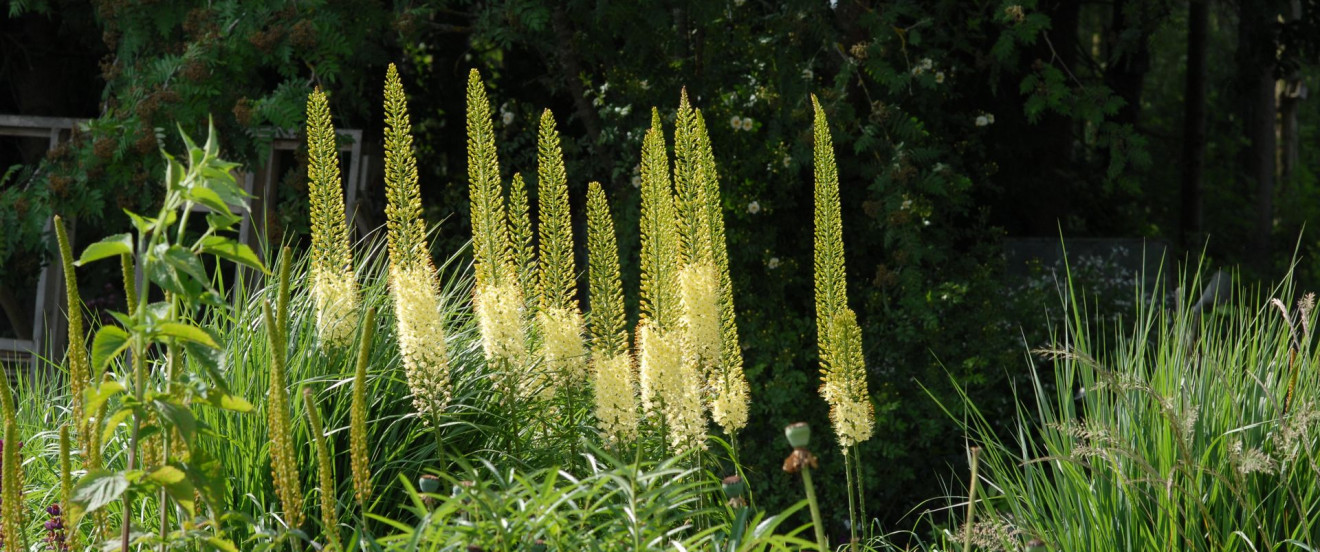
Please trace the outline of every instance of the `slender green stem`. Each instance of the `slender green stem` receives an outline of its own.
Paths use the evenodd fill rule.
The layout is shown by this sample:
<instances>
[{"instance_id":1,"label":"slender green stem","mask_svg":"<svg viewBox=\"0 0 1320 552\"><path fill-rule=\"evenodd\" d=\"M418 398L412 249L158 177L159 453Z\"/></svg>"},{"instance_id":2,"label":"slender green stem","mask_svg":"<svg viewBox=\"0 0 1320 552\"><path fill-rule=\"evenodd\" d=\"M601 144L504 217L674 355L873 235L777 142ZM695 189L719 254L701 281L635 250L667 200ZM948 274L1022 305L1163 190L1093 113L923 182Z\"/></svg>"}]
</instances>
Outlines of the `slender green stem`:
<instances>
[{"instance_id":1,"label":"slender green stem","mask_svg":"<svg viewBox=\"0 0 1320 552\"><path fill-rule=\"evenodd\" d=\"M855 548L857 541L857 533L856 529L857 519L857 512L854 497L854 487L853 473L850 466L853 461L852 456L846 448L843 449L845 476L846 476L846 491L849 507L850 546Z\"/></svg>"},{"instance_id":2,"label":"slender green stem","mask_svg":"<svg viewBox=\"0 0 1320 552\"><path fill-rule=\"evenodd\" d=\"M967 518L964 526L963 549L964 552L970 552L971 548L971 536L975 513L976 493L977 489L980 447L971 447L971 475L968 498L968 509Z\"/></svg>"},{"instance_id":3,"label":"slender green stem","mask_svg":"<svg viewBox=\"0 0 1320 552\"><path fill-rule=\"evenodd\" d=\"M804 465L801 469L804 485L808 499L810 510L812 516L814 529L818 547L819 550L824 551L828 550L828 546L824 530L824 527L809 467Z\"/></svg>"}]
</instances>

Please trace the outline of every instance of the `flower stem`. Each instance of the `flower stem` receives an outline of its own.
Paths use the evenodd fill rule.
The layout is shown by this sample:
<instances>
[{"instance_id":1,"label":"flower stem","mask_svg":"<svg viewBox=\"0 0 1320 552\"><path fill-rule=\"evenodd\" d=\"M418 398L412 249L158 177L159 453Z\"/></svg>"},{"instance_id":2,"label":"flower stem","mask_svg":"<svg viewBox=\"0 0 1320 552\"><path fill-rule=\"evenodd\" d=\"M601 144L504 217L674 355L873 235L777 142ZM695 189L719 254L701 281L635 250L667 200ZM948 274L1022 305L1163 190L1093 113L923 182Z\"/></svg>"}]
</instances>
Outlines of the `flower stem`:
<instances>
[{"instance_id":1,"label":"flower stem","mask_svg":"<svg viewBox=\"0 0 1320 552\"><path fill-rule=\"evenodd\" d=\"M971 447L971 478L969 487L968 504L968 513L964 528L963 549L964 552L970 552L971 548L971 534L974 521L979 462L980 447Z\"/></svg>"},{"instance_id":2,"label":"flower stem","mask_svg":"<svg viewBox=\"0 0 1320 552\"><path fill-rule=\"evenodd\" d=\"M805 489L807 495L815 533L819 550L824 551L828 550L828 547L819 506L811 476L809 467L803 466L801 469Z\"/></svg>"}]
</instances>

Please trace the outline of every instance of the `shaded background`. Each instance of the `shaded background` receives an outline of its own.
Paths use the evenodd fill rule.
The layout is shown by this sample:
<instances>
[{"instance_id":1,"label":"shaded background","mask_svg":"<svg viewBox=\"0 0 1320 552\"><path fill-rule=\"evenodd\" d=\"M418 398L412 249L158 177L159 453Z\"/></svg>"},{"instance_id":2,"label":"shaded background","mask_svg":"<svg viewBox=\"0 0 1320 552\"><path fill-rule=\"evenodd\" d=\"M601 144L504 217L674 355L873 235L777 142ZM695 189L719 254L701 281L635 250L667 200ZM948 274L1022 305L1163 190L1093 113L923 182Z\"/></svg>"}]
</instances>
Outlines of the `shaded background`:
<instances>
[{"instance_id":1,"label":"shaded background","mask_svg":"<svg viewBox=\"0 0 1320 552\"><path fill-rule=\"evenodd\" d=\"M604 182L618 220L627 291L636 301L638 151L654 105L670 125L682 86L706 115L719 166L739 321L753 398L751 424L737 440L760 506L778 510L798 496L794 482L780 472L782 425L802 419L827 428L825 404L818 399L812 289L810 93L818 95L829 114L839 162L850 297L862 324L878 422L875 437L862 447L868 513L887 528L910 527L914 515L941 506L965 468L965 443L938 402L955 403L955 384L1009 424L1014 385L1026 379L1028 349L1046 342L1050 318L1059 316L1055 271L1059 236L1069 240L1075 274L1090 288L1103 319L1130 312L1135 270L1165 252L1172 271L1205 252L1207 267L1226 267L1247 279L1276 279L1296 263L1302 289L1313 288L1320 266L1312 222L1320 221L1318 110L1306 91L1316 77L1320 3L1314 0L880 1L445 1L383 2L8 0L0 31L0 113L85 118L92 121L53 152L40 140L1 139L0 223L0 335L21 337L32 316L26 301L52 248L41 227L53 212L78 219L81 244L127 227L121 210L148 207L159 198L160 145L175 151L174 125L198 137L213 116L227 157L256 166L269 154L271 129L300 129L306 96L315 85L327 90L338 127L363 129L363 152L379 152L384 65L398 62L408 91L427 217L437 231L436 256L449 256L469 239L463 89L468 69L478 68L490 89L505 179L520 170L535 187L535 123L542 108L552 108L560 123L578 231L588 180ZM261 231L272 241L307 241L304 153L296 150L280 174ZM84 273L86 298L96 308L123 308L110 274ZM381 177L367 173L358 214L368 228L384 222ZM838 452L821 439L822 479L840 478ZM826 505L842 503L842 485L823 485ZM833 511L834 531L843 532L844 511Z\"/></svg>"}]
</instances>

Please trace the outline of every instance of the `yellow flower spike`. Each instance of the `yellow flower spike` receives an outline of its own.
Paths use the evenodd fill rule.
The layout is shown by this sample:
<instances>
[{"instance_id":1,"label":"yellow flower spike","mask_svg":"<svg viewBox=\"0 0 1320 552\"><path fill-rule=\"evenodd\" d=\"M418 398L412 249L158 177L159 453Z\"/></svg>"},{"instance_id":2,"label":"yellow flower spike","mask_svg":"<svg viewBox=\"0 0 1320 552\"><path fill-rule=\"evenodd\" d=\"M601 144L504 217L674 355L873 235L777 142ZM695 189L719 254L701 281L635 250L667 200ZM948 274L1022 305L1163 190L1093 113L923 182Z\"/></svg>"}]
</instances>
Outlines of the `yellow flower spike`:
<instances>
[{"instance_id":1,"label":"yellow flower spike","mask_svg":"<svg viewBox=\"0 0 1320 552\"><path fill-rule=\"evenodd\" d=\"M644 137L641 167L641 318L664 330L676 329L681 313L677 280L681 249L665 142L660 125L658 111L653 109L653 124Z\"/></svg>"},{"instance_id":2,"label":"yellow flower spike","mask_svg":"<svg viewBox=\"0 0 1320 552\"><path fill-rule=\"evenodd\" d=\"M582 335L584 324L582 315L575 309L550 308L536 313L537 326L541 329L542 346L540 351L548 368L553 376L553 386L567 385L575 386L584 382L586 377L587 359L585 343Z\"/></svg>"},{"instance_id":3,"label":"yellow flower spike","mask_svg":"<svg viewBox=\"0 0 1320 552\"><path fill-rule=\"evenodd\" d=\"M750 397L750 389L743 370L743 360L736 322L719 182L712 148L701 111L696 108L693 115L693 136L705 191L706 218L710 235L711 253L718 275L718 302L720 322L720 358L717 379L714 383L715 397L712 403L712 419L731 436L747 424Z\"/></svg>"},{"instance_id":4,"label":"yellow flower spike","mask_svg":"<svg viewBox=\"0 0 1320 552\"><path fill-rule=\"evenodd\" d=\"M324 432L312 389L304 387L303 392L304 404L314 442L318 468L318 482L320 486L320 500L322 523L322 532L326 541L325 550L340 550L338 530L336 496L332 459Z\"/></svg>"},{"instance_id":5,"label":"yellow flower spike","mask_svg":"<svg viewBox=\"0 0 1320 552\"><path fill-rule=\"evenodd\" d=\"M369 463L369 451L367 439L367 409L366 386L367 370L376 323L376 307L369 307L365 312L358 344L358 357L352 387L352 396L350 412L350 461L354 491L361 510L361 515L365 516L371 493L371 477Z\"/></svg>"},{"instance_id":6,"label":"yellow flower spike","mask_svg":"<svg viewBox=\"0 0 1320 552\"><path fill-rule=\"evenodd\" d=\"M358 292L352 266L351 248L341 182L335 130L332 123L326 95L318 88L309 95L307 106L307 120L309 200L312 241L310 274L312 295L316 306L318 336L323 342L335 346L345 346L351 339L354 328L358 298Z\"/></svg>"},{"instance_id":7,"label":"yellow flower spike","mask_svg":"<svg viewBox=\"0 0 1320 552\"><path fill-rule=\"evenodd\" d=\"M530 217L526 185L520 173L515 173L510 183L508 213L511 243L511 257L516 269L518 283L525 295L532 294L526 297L528 306L539 304L539 298L534 296L537 285L536 251L533 242L534 237Z\"/></svg>"},{"instance_id":8,"label":"yellow flower spike","mask_svg":"<svg viewBox=\"0 0 1320 552\"><path fill-rule=\"evenodd\" d=\"M396 67L391 63L387 71L384 106L386 118L385 134L385 178L387 202L386 208L388 248L391 267L408 268L423 266L433 266L426 242L426 226L421 206L417 171L405 94Z\"/></svg>"},{"instance_id":9,"label":"yellow flower spike","mask_svg":"<svg viewBox=\"0 0 1320 552\"><path fill-rule=\"evenodd\" d=\"M590 182L587 193L588 273L590 310L588 316L592 354L591 358L596 404L595 413L598 426L610 443L616 445L636 440L638 424L637 378L632 359L628 352L628 338L615 230L605 195L599 182Z\"/></svg>"},{"instance_id":10,"label":"yellow flower spike","mask_svg":"<svg viewBox=\"0 0 1320 552\"><path fill-rule=\"evenodd\" d=\"M552 385L581 382L584 378L586 365L583 321L576 298L576 271L567 180L559 137L552 114L547 108L541 116L538 137L538 196L539 292L540 302L536 320L542 335L542 352L548 372L553 375Z\"/></svg>"},{"instance_id":11,"label":"yellow flower spike","mask_svg":"<svg viewBox=\"0 0 1320 552\"><path fill-rule=\"evenodd\" d=\"M286 373L287 339L287 320L289 273L292 261L290 249L286 247L282 250L279 261L280 268L277 301L274 312L268 300L263 303L263 316L267 332L271 358L267 410L267 425L269 434L272 476L277 495L280 499L288 528L299 528L303 523L303 495L300 485L297 456L293 441Z\"/></svg>"},{"instance_id":12,"label":"yellow flower spike","mask_svg":"<svg viewBox=\"0 0 1320 552\"><path fill-rule=\"evenodd\" d=\"M479 73L474 69L470 72L467 90L466 128L468 137L468 166L473 242L474 265L477 288L503 284L505 279L512 276L508 269L512 263L511 244L500 182L499 169L489 102Z\"/></svg>"},{"instance_id":13,"label":"yellow flower spike","mask_svg":"<svg viewBox=\"0 0 1320 552\"><path fill-rule=\"evenodd\" d=\"M413 396L413 404L425 424L433 424L450 401L449 365L435 269L425 240L426 225L422 216L416 166L405 96L396 68L392 63L387 72L385 95L386 126L385 133L386 158L387 222L390 260L389 281L395 309L399 348L408 385Z\"/></svg>"},{"instance_id":14,"label":"yellow flower spike","mask_svg":"<svg viewBox=\"0 0 1320 552\"><path fill-rule=\"evenodd\" d=\"M420 414L424 423L428 425L436 421L451 399L449 368L441 308L437 294L433 269L425 266L390 270L390 280L397 324L398 344L407 382L412 393L414 409Z\"/></svg>"},{"instance_id":15,"label":"yellow flower spike","mask_svg":"<svg viewBox=\"0 0 1320 552\"><path fill-rule=\"evenodd\" d=\"M84 407L84 392L91 380L91 366L87 350L82 307L74 266L72 247L68 237L64 222L60 216L54 216L54 223L66 286L68 340L67 357L70 399L72 407L72 414L80 444L84 451L90 450L92 443L89 435L95 430L89 428Z\"/></svg>"},{"instance_id":16,"label":"yellow flower spike","mask_svg":"<svg viewBox=\"0 0 1320 552\"><path fill-rule=\"evenodd\" d=\"M867 385L860 330L855 315L847 306L841 218L837 172L831 139L825 114L818 101L812 97L815 114L814 132L815 184L815 281L819 354L824 375L821 393L831 408L830 417L837 437L845 453L852 446L870 438L874 422L874 413Z\"/></svg>"},{"instance_id":17,"label":"yellow flower spike","mask_svg":"<svg viewBox=\"0 0 1320 552\"><path fill-rule=\"evenodd\" d=\"M484 354L488 362L501 368L492 372L497 379L496 385L507 397L523 395L527 388L539 383L524 381L522 371L526 358L526 348L523 317L525 301L516 283L510 281L504 284L480 287L476 290L473 302L480 331L483 337Z\"/></svg>"},{"instance_id":18,"label":"yellow flower spike","mask_svg":"<svg viewBox=\"0 0 1320 552\"><path fill-rule=\"evenodd\" d=\"M21 440L17 424L13 393L6 375L0 370L0 430L2 430L4 447L0 451L0 535L4 535L4 552L23 552L28 550L25 531L26 524L22 493L24 484L18 444Z\"/></svg>"}]
</instances>

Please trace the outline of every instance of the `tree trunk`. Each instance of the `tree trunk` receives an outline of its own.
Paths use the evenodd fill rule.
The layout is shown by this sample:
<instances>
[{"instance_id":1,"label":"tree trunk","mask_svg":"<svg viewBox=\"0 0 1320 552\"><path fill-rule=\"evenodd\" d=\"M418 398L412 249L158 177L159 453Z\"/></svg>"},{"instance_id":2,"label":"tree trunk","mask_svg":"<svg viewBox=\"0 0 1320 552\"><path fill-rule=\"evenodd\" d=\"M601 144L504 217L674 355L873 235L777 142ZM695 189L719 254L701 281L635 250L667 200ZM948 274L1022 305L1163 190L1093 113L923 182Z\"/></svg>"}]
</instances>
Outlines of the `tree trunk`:
<instances>
[{"instance_id":1,"label":"tree trunk","mask_svg":"<svg viewBox=\"0 0 1320 552\"><path fill-rule=\"evenodd\" d=\"M1181 192L1180 243L1184 250L1200 247L1202 243L1202 198L1206 136L1206 112L1207 44L1209 0L1192 0L1189 5L1187 55L1187 70L1185 86Z\"/></svg>"},{"instance_id":2,"label":"tree trunk","mask_svg":"<svg viewBox=\"0 0 1320 552\"><path fill-rule=\"evenodd\" d=\"M1254 188L1255 207L1251 243L1252 264L1261 275L1268 274L1271 269L1271 237L1273 225L1273 202L1277 147L1276 125L1275 66L1276 41L1272 29L1278 15L1271 2L1241 2L1239 9L1239 42L1238 47L1239 77L1242 88L1242 99L1244 132L1250 143L1244 158L1245 178Z\"/></svg>"},{"instance_id":3,"label":"tree trunk","mask_svg":"<svg viewBox=\"0 0 1320 552\"><path fill-rule=\"evenodd\" d=\"M1285 186L1293 176L1300 158L1300 134L1298 124L1298 113L1305 85L1299 70L1294 69L1284 80L1279 95L1280 129L1279 134L1282 142L1278 161L1280 165L1280 187ZM1290 19L1295 20L1302 18L1302 8L1300 0L1291 0L1290 5Z\"/></svg>"}]
</instances>

